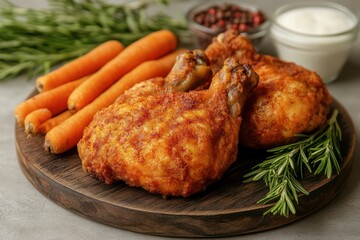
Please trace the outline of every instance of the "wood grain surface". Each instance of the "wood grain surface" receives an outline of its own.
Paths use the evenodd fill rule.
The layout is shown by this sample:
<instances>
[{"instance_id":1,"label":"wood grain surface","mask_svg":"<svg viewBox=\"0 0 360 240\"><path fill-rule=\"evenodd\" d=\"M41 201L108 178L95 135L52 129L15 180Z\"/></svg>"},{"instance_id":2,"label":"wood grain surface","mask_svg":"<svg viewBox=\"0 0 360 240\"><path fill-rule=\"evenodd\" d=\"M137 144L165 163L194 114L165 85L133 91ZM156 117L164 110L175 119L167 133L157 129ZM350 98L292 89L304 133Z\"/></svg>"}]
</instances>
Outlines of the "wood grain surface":
<instances>
[{"instance_id":1,"label":"wood grain surface","mask_svg":"<svg viewBox=\"0 0 360 240\"><path fill-rule=\"evenodd\" d=\"M310 194L300 196L296 214L288 218L263 214L272 204L260 205L255 203L267 193L267 187L261 182L242 183L242 176L255 164L265 158L264 153L240 149L238 160L226 173L222 179L211 186L204 192L187 198L177 197L165 199L158 195L151 194L139 188L130 187L121 182L111 185L107 185L92 178L82 171L81 163L75 148L61 155L54 155L46 152L43 147L44 136L40 135L27 138L22 127L15 126L16 146L19 164L24 174L35 187L47 197L67 209L94 221L127 230L146 234L177 237L210 237L236 235L244 234L272 229L298 220L321 208L339 194L351 171L355 141L355 129L348 112L334 99L332 107L339 109L339 121L343 134L341 149L344 159L341 169L341 173L328 179L322 176L308 176L300 182Z\"/></svg>"}]
</instances>

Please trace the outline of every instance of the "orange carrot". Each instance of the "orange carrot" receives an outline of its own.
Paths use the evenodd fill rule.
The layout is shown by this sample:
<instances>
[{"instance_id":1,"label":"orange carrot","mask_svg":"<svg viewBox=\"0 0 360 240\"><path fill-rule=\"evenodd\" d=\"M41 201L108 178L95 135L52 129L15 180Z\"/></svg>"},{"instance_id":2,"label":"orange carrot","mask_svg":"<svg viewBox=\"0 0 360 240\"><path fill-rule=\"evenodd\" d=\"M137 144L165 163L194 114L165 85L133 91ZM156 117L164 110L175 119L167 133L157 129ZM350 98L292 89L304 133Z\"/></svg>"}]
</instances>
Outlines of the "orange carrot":
<instances>
[{"instance_id":1,"label":"orange carrot","mask_svg":"<svg viewBox=\"0 0 360 240\"><path fill-rule=\"evenodd\" d=\"M91 76L86 76L76 81L70 82L45 92L40 93L26 100L18 105L15 109L14 114L16 118L18 123L23 126L25 117L30 113L35 110L42 108L46 108L54 115L64 111L67 109L67 100L70 93L84 81Z\"/></svg>"},{"instance_id":2,"label":"orange carrot","mask_svg":"<svg viewBox=\"0 0 360 240\"><path fill-rule=\"evenodd\" d=\"M51 118L44 122L40 125L38 133L39 132L45 134L53 128L65 121L68 118L74 114L70 111L68 110L58 114L58 115Z\"/></svg>"},{"instance_id":3,"label":"orange carrot","mask_svg":"<svg viewBox=\"0 0 360 240\"><path fill-rule=\"evenodd\" d=\"M170 52L176 48L177 42L175 35L171 32L167 30L159 30L161 31L154 32L135 42L126 48L118 55L97 72L87 81L82 84L69 96L68 103L68 108L71 109L79 110L92 101L114 83L127 73L129 72L143 62L156 59Z\"/></svg>"},{"instance_id":4,"label":"orange carrot","mask_svg":"<svg viewBox=\"0 0 360 240\"><path fill-rule=\"evenodd\" d=\"M49 73L40 77L36 81L36 85L39 92L46 91L52 89L61 85L68 82L76 80L93 73L97 71L108 62L121 52L125 47L119 42L114 40L110 40L100 45L92 50L86 54L72 61Z\"/></svg>"},{"instance_id":5,"label":"orange carrot","mask_svg":"<svg viewBox=\"0 0 360 240\"><path fill-rule=\"evenodd\" d=\"M159 59L145 62L140 65L124 76L118 81L93 101L77 112L61 124L55 127L48 132L45 137L45 141L44 145L46 150L56 154L64 152L75 146L81 138L85 127L89 125L94 115L101 109L110 105L123 93L137 83L149 79L156 77L165 77L170 71L175 62L176 56L181 52L186 50L178 50Z\"/></svg>"},{"instance_id":6,"label":"orange carrot","mask_svg":"<svg viewBox=\"0 0 360 240\"><path fill-rule=\"evenodd\" d=\"M35 110L28 114L25 119L24 121L25 123L25 132L28 134L37 134L39 130L40 125L44 122L51 118L51 113L48 109L44 108L40 108L40 109Z\"/></svg>"}]
</instances>

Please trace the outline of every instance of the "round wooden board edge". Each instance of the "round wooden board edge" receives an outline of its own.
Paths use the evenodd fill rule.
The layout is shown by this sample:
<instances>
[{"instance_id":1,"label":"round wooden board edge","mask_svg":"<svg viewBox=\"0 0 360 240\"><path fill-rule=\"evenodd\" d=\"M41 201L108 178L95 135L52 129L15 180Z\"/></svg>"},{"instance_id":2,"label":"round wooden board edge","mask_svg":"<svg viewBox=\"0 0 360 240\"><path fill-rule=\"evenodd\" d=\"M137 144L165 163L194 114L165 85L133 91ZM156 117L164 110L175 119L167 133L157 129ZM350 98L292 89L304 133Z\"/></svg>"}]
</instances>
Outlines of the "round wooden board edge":
<instances>
[{"instance_id":1,"label":"round wooden board edge","mask_svg":"<svg viewBox=\"0 0 360 240\"><path fill-rule=\"evenodd\" d=\"M243 224L249 221L249 216L244 216L234 213L230 213L222 215L222 223L208 216L181 216L176 220L172 215L168 215L161 213L151 213L151 216L146 213L140 213L135 210L123 209L127 215L132 212L126 219L120 219L113 221L95 216L91 212L91 208L79 206L78 204L72 204L72 201L78 201L77 199L69 200L69 204L65 204L61 199L63 194L68 195L67 197L83 198L83 201L87 203L91 201L86 201L86 196L79 193L73 194L71 189L65 189L61 194L50 191L54 186L49 185L43 181L49 176L44 175L41 171L26 163L26 160L21 157L21 147L19 146L17 136L16 137L16 150L19 164L24 174L33 185L38 190L45 196L49 198L61 206L79 215L94 221L122 229L145 234L173 237L215 237L239 235L263 231L283 226L298 220L321 208L327 204L338 195L346 181L351 171L353 159L353 154L355 146L355 132L350 138L350 147L343 158L347 161L343 164L341 174L328 179L329 182L335 181L335 185L328 189L327 201L323 201L316 204L311 211L303 211L299 209L297 215L293 215L288 218L270 215L266 216L262 214L271 204L260 206L252 212L253 216L252 220L256 219L257 226L252 227L242 228ZM144 224L138 220L139 214L147 214L148 221L155 223L160 221L170 223L165 232L163 228L152 228ZM344 114L350 129L355 129L351 119L345 109L335 100L336 107L341 108L339 112ZM303 207L308 197L304 195L299 198L300 204L298 205ZM109 208L103 210L109 213L110 205ZM237 230L232 226L238 225ZM40 180L36 175L42 176ZM269 225L268 222L277 223ZM233 227L229 231L229 225ZM47 180L51 183L52 178ZM60 183L53 182L55 185ZM37 170L37 174L33 173ZM196 223L197 227L193 224Z\"/></svg>"}]
</instances>

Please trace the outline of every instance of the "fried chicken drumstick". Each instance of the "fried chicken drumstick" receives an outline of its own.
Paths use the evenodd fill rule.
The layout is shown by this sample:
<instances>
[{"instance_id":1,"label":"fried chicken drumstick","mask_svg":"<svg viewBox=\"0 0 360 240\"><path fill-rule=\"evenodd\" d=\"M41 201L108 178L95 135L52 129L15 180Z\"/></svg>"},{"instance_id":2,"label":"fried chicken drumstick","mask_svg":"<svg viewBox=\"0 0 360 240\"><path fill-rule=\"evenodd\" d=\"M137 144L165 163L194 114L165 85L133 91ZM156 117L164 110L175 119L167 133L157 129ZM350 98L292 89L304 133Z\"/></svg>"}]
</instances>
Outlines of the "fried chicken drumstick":
<instances>
[{"instance_id":1,"label":"fried chicken drumstick","mask_svg":"<svg viewBox=\"0 0 360 240\"><path fill-rule=\"evenodd\" d=\"M145 96L154 95L167 92L183 91L185 92L196 88L204 84L211 79L212 73L209 60L202 50L190 50L185 52L178 55L175 63L172 69L166 78L156 78L141 82L135 85L127 91L116 100L118 102L124 102L132 98L139 96Z\"/></svg>"},{"instance_id":2,"label":"fried chicken drumstick","mask_svg":"<svg viewBox=\"0 0 360 240\"><path fill-rule=\"evenodd\" d=\"M170 92L149 96L145 96L129 99L125 102L117 102L96 114L92 122L85 131L83 137L78 145L79 154L87 170L87 163L96 159L107 164L111 171L106 181L109 183L120 179L132 186L139 186L152 193L158 193L164 196L187 196L204 190L210 184L220 178L237 157L239 132L242 119L241 113L246 96L256 85L258 81L258 76L249 65L242 65L234 58L225 59L223 68L214 76L209 89L200 91L182 92Z\"/></svg>"},{"instance_id":3,"label":"fried chicken drumstick","mask_svg":"<svg viewBox=\"0 0 360 240\"><path fill-rule=\"evenodd\" d=\"M320 77L315 73L293 63L285 62L271 56L257 54L249 40L234 31L230 30L220 35L205 49L205 54L209 57L211 66L214 72L221 68L222 62L227 58L231 56L235 57L242 63L249 63L260 77L258 86L249 95L244 108L242 130L240 134L240 145L252 148L269 148L287 144L295 140L295 134L311 132L323 125L326 121L330 106L331 101L331 97Z\"/></svg>"}]
</instances>

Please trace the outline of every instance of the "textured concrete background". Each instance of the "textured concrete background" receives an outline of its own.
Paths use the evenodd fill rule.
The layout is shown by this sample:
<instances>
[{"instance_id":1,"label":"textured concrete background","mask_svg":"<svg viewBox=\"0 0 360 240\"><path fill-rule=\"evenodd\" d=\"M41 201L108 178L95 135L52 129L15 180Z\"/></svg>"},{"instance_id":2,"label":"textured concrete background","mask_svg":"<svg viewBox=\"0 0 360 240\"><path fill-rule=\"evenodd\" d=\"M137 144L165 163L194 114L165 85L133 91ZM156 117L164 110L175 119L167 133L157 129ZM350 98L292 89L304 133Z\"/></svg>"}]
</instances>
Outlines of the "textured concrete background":
<instances>
[{"instance_id":1,"label":"textured concrete background","mask_svg":"<svg viewBox=\"0 0 360 240\"><path fill-rule=\"evenodd\" d=\"M99 224L78 216L59 206L45 197L32 186L22 173L18 164L15 150L13 109L19 103L34 89L34 82L26 80L24 76L0 83L0 239L26 239L30 240L71 239L84 239L89 240L96 239L165 239L163 238L129 232ZM359 239L360 233L359 223L360 219L360 187L359 183L360 173L360 144L357 140L352 174L340 195L326 207L298 222L273 230L229 239L349 239ZM328 85L331 94L347 109L353 120L356 128L356 134L358 141L360 137L360 39L357 40L346 65L337 81ZM281 0L261 1L252 1L270 14L279 6L290 1ZM13 0L12 2L25 6L44 7L46 2L42 0ZM360 1L352 0L337 1L353 10L359 17L360 13ZM266 53L274 53L270 40L266 39L261 50ZM182 11L186 10L188 6L195 5L196 1L183 1Z\"/></svg>"}]
</instances>

